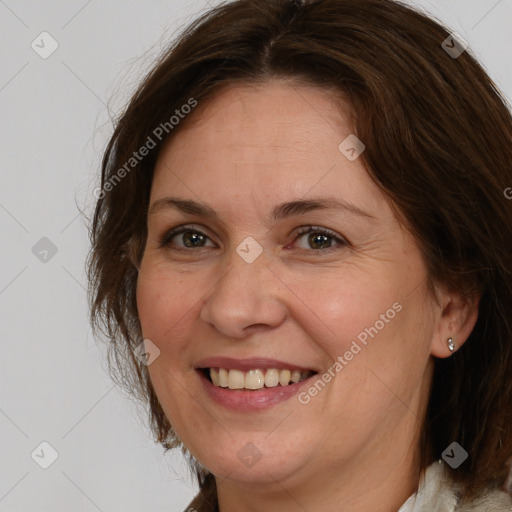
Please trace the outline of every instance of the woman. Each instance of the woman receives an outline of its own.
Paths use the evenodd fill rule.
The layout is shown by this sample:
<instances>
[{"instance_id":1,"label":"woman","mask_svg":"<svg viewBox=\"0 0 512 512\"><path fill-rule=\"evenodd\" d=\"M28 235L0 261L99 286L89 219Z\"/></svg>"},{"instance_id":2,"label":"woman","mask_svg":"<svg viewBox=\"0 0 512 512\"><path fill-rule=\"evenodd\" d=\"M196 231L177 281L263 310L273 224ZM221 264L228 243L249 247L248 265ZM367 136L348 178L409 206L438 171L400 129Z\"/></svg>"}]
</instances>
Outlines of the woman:
<instances>
[{"instance_id":1,"label":"woman","mask_svg":"<svg viewBox=\"0 0 512 512\"><path fill-rule=\"evenodd\" d=\"M489 77L469 53L463 41L426 16L392 0L236 0L211 10L190 26L145 79L118 122L103 159L102 181L91 232L92 250L89 263L93 325L104 327L111 338L116 376L148 403L153 432L165 448L181 447L196 472L201 490L187 510L322 511L443 512L512 510L507 480L512 449L512 262L512 204L505 193L512 183L512 122L510 112Z\"/></svg>"}]
</instances>

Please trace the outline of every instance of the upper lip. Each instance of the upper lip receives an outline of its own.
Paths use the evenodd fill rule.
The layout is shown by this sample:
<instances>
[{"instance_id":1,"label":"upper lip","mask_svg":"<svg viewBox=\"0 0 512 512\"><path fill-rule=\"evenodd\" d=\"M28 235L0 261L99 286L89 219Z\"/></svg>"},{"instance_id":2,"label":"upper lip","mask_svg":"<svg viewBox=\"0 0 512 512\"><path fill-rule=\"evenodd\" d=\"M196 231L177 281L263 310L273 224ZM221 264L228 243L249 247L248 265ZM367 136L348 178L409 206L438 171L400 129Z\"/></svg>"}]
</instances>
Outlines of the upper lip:
<instances>
[{"instance_id":1,"label":"upper lip","mask_svg":"<svg viewBox=\"0 0 512 512\"><path fill-rule=\"evenodd\" d=\"M201 360L197 363L196 368L200 369L211 368L236 369L242 371L247 371L255 369L282 369L318 372L314 369L288 362L266 358L253 358L237 359L229 357L222 357L213 357Z\"/></svg>"}]
</instances>

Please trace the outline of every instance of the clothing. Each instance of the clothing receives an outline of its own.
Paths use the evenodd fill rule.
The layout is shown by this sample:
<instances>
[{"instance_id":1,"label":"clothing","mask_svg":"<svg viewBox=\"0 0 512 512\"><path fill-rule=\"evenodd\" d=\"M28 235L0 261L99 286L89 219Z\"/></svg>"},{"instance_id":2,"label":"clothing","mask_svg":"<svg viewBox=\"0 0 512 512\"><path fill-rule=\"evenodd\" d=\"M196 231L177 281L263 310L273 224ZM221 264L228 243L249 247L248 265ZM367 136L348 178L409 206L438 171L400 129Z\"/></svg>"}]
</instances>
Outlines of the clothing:
<instances>
[{"instance_id":1,"label":"clothing","mask_svg":"<svg viewBox=\"0 0 512 512\"><path fill-rule=\"evenodd\" d=\"M507 493L498 489L490 490L476 499L469 503L464 504L459 502L456 485L452 484L446 473L445 466L441 459L428 467L424 475L420 480L418 491L410 497L399 510L398 512L512 512L512 497Z\"/></svg>"},{"instance_id":2,"label":"clothing","mask_svg":"<svg viewBox=\"0 0 512 512\"><path fill-rule=\"evenodd\" d=\"M444 461L440 460L430 465L420 480L417 492L410 496L397 512L512 512L512 496L504 491L497 489L491 489L469 503L460 502L457 486L453 484L447 474ZM199 493L183 512L218 512L217 505L205 505ZM206 495L212 495L213 489L206 489ZM215 485L213 477L209 483L210 487Z\"/></svg>"}]
</instances>

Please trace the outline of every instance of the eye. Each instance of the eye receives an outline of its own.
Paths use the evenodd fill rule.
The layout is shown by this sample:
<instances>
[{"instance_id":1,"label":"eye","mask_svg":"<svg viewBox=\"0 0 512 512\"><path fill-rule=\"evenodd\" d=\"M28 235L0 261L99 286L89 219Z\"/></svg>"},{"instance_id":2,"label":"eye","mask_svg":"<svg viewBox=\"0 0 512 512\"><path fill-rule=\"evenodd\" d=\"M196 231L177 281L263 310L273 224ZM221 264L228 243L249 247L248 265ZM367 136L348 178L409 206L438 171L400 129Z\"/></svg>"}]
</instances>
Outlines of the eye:
<instances>
[{"instance_id":1,"label":"eye","mask_svg":"<svg viewBox=\"0 0 512 512\"><path fill-rule=\"evenodd\" d=\"M307 226L301 230L295 240L305 239L307 246L300 248L305 249L321 250L324 252L348 245L348 242L342 237L327 229L313 226Z\"/></svg>"},{"instance_id":2,"label":"eye","mask_svg":"<svg viewBox=\"0 0 512 512\"><path fill-rule=\"evenodd\" d=\"M211 242L211 246L215 246L211 241L207 235L198 230L194 229L189 226L181 226L171 230L164 235L160 241L160 247L174 246L173 249L180 250L185 250L205 247L208 241ZM174 239L175 239L182 243L174 243Z\"/></svg>"},{"instance_id":3,"label":"eye","mask_svg":"<svg viewBox=\"0 0 512 512\"><path fill-rule=\"evenodd\" d=\"M199 249L210 246L215 248L215 244L201 231L189 226L179 226L168 231L160 240L160 247L168 247L174 250L182 250ZM300 230L294 241L302 239L306 241L306 247L298 247L305 250L311 249L325 253L350 244L342 237L334 232L324 228L312 226L306 226Z\"/></svg>"}]
</instances>

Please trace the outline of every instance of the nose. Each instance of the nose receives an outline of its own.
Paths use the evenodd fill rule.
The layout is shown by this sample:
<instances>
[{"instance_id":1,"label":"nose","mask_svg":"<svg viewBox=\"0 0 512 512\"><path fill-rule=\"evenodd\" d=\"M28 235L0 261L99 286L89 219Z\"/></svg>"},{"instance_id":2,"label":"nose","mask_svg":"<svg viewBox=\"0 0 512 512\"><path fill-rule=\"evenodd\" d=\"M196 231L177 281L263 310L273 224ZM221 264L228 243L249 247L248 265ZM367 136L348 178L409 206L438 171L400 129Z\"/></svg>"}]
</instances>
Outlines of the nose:
<instances>
[{"instance_id":1,"label":"nose","mask_svg":"<svg viewBox=\"0 0 512 512\"><path fill-rule=\"evenodd\" d=\"M222 274L214 287L204 300L200 313L200 317L202 321L211 325L224 336L235 339L241 339L256 331L270 329L278 327L285 321L287 309L282 299L283 285L270 268L264 251L256 260L251 263L246 262L234 250Z\"/></svg>"}]
</instances>

